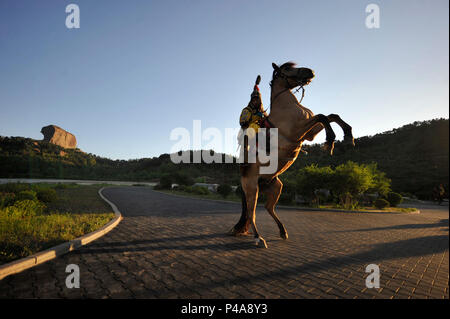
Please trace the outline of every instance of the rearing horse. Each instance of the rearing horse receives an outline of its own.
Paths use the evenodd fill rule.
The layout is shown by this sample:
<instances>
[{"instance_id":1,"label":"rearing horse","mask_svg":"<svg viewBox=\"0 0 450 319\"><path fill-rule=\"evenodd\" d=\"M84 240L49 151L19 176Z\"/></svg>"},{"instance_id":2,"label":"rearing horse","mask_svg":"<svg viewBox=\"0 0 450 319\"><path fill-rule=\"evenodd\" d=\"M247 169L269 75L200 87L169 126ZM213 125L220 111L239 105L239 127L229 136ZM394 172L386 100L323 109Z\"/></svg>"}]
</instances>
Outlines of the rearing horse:
<instances>
[{"instance_id":1,"label":"rearing horse","mask_svg":"<svg viewBox=\"0 0 450 319\"><path fill-rule=\"evenodd\" d=\"M260 174L260 167L266 165L260 163L258 159L241 170L241 183L243 191L242 200L242 214L240 220L229 232L233 235L247 235L250 225L252 228L256 245L267 248L266 242L258 232L255 221L255 212L259 191L263 191L267 196L265 207L278 225L281 237L286 240L288 236L286 229L276 214L274 209L280 196L283 185L278 176L288 169L295 161L305 140L312 141L319 132L325 129L326 133L326 142L323 148L332 155L334 147L335 134L329 123L334 121L344 130L344 142L355 146L351 126L346 123L336 114L325 115L321 114L314 115L313 112L301 105L291 90L297 87L309 84L314 77L314 72L308 68L297 68L295 63L288 62L280 66L272 63L274 69L271 85L271 105L268 120L274 127L278 128L278 164L275 174Z\"/></svg>"}]
</instances>

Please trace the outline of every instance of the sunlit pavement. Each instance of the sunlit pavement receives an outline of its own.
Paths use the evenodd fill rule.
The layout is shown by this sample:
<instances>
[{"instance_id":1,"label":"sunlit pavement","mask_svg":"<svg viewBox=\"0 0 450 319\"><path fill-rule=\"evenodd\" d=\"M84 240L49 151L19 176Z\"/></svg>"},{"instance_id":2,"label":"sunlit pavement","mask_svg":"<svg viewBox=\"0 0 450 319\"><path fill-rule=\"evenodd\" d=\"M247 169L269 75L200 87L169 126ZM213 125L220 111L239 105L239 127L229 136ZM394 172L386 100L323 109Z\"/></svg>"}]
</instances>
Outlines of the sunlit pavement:
<instances>
[{"instance_id":1,"label":"sunlit pavement","mask_svg":"<svg viewBox=\"0 0 450 319\"><path fill-rule=\"evenodd\" d=\"M79 250L0 281L0 297L7 298L268 298L449 298L449 215L448 206L423 205L421 214L359 213L313 212L279 209L278 214L288 230L289 240L280 239L277 225L263 208L257 210L257 224L268 245L268 249L254 247L252 237L232 237L225 234L239 220L240 204L217 202L183 198L154 192L146 187L121 187L104 190L104 195L116 204L124 217L119 226L105 236ZM68 264L77 264L80 269L80 288L67 288L65 282L68 275L65 271ZM380 270L380 288L366 288L366 267L371 264L378 265Z\"/></svg>"}]
</instances>

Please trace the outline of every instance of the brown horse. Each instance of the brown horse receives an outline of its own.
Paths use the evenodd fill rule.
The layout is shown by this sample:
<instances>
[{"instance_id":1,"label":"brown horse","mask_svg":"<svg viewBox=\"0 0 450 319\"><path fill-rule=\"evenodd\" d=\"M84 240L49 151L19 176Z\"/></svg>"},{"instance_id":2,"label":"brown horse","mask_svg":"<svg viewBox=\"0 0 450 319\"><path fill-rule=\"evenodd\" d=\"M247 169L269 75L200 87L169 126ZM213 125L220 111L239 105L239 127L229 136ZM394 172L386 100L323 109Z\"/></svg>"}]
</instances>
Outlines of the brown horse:
<instances>
[{"instance_id":1,"label":"brown horse","mask_svg":"<svg viewBox=\"0 0 450 319\"><path fill-rule=\"evenodd\" d=\"M305 140L312 141L319 132L325 129L326 133L326 142L323 148L331 154L333 153L335 136L329 122L335 122L344 130L344 142L354 145L354 141L352 133L352 128L337 115L333 114L327 116L320 114L314 115L313 112L301 105L291 90L297 87L309 84L314 77L314 72L307 68L297 68L295 63L289 62L279 66L272 64L274 70L271 85L271 105L268 119L271 124L278 129L278 161L276 172L272 174L261 174L260 168L267 165L256 159L256 163L252 163L244 167L241 171L241 185L243 190L242 201L242 214L240 220L229 232L233 235L249 235L248 229L251 225L254 234L256 245L267 248L266 242L258 232L255 221L255 212L259 191L263 191L267 196L265 207L278 225L280 232L280 236L284 239L288 238L287 231L275 212L274 208L277 203L281 193L283 185L278 176L288 169L295 161Z\"/></svg>"}]
</instances>

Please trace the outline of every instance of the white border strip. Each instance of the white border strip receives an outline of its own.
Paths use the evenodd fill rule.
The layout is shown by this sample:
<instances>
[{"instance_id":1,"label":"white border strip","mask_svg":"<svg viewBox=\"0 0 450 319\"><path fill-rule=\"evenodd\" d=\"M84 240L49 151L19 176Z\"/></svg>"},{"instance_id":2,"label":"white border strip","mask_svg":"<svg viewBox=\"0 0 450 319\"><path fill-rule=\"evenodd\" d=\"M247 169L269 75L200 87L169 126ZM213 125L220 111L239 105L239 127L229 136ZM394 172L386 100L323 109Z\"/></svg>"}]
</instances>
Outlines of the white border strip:
<instances>
[{"instance_id":1,"label":"white border strip","mask_svg":"<svg viewBox=\"0 0 450 319\"><path fill-rule=\"evenodd\" d=\"M48 249L30 256L0 266L0 280L8 276L38 265L62 255L74 250L95 240L109 232L118 225L123 218L115 204L114 204L103 196L102 191L106 188L104 187L98 191L99 196L110 205L115 214L115 218L99 229L95 231L75 239Z\"/></svg>"}]
</instances>

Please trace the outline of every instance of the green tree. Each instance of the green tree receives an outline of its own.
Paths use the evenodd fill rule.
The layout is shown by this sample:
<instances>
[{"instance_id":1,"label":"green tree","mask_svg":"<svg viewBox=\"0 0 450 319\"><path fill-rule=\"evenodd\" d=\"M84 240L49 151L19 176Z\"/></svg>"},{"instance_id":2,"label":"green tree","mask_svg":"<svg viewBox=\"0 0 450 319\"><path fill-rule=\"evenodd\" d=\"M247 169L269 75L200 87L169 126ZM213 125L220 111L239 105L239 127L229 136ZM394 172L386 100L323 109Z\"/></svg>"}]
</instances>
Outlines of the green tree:
<instances>
[{"instance_id":1,"label":"green tree","mask_svg":"<svg viewBox=\"0 0 450 319\"><path fill-rule=\"evenodd\" d=\"M370 193L377 193L378 195L383 197L387 195L391 190L390 185L391 187L391 180L387 177L385 173L378 170L377 165L376 163L372 163L367 165L367 167L372 175L373 180L372 181L372 185L367 191Z\"/></svg>"},{"instance_id":2,"label":"green tree","mask_svg":"<svg viewBox=\"0 0 450 319\"><path fill-rule=\"evenodd\" d=\"M357 204L357 197L366 191L374 185L372 172L368 165L359 164L349 161L336 167L333 180L333 191L338 198L341 205L346 208L354 208Z\"/></svg>"},{"instance_id":3,"label":"green tree","mask_svg":"<svg viewBox=\"0 0 450 319\"><path fill-rule=\"evenodd\" d=\"M280 194L279 202L283 204L289 204L293 202L295 198L296 190L296 185L295 181L288 180L284 180L283 182L283 186L281 196Z\"/></svg>"},{"instance_id":4,"label":"green tree","mask_svg":"<svg viewBox=\"0 0 450 319\"><path fill-rule=\"evenodd\" d=\"M298 194L303 196L310 204L314 202L318 204L318 199L317 195L316 190L321 189L331 189L334 175L334 171L330 166L320 167L315 164L313 164L298 171L295 181L295 189Z\"/></svg>"}]
</instances>

